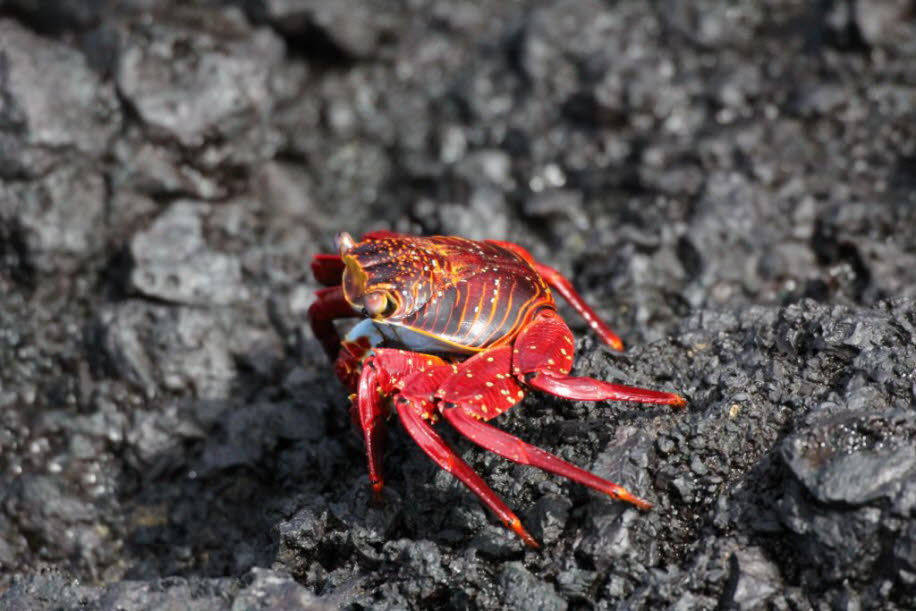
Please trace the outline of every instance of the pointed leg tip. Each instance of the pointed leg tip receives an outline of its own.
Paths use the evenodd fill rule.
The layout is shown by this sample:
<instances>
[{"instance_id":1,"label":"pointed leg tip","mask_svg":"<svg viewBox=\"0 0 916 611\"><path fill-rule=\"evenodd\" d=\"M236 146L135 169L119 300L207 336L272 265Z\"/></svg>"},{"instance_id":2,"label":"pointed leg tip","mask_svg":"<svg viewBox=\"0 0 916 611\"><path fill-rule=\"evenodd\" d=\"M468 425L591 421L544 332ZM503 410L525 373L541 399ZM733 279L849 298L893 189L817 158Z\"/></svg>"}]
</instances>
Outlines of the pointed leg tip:
<instances>
[{"instance_id":1,"label":"pointed leg tip","mask_svg":"<svg viewBox=\"0 0 916 611\"><path fill-rule=\"evenodd\" d=\"M673 400L671 404L674 407L680 409L685 409L687 404L687 399L679 395L673 395Z\"/></svg>"},{"instance_id":2,"label":"pointed leg tip","mask_svg":"<svg viewBox=\"0 0 916 611\"><path fill-rule=\"evenodd\" d=\"M634 495L622 487L616 487L609 491L610 496L629 503L643 510L649 510L653 508L653 504Z\"/></svg>"},{"instance_id":3,"label":"pointed leg tip","mask_svg":"<svg viewBox=\"0 0 916 611\"><path fill-rule=\"evenodd\" d=\"M534 549L539 549L540 545L525 529L518 518L516 518L509 522L508 526L530 547Z\"/></svg>"},{"instance_id":4,"label":"pointed leg tip","mask_svg":"<svg viewBox=\"0 0 916 611\"><path fill-rule=\"evenodd\" d=\"M633 497L635 498L630 502L640 509L645 510L651 510L655 506L651 503L637 497Z\"/></svg>"},{"instance_id":5,"label":"pointed leg tip","mask_svg":"<svg viewBox=\"0 0 916 611\"><path fill-rule=\"evenodd\" d=\"M373 502L375 505L379 505L383 504L384 499L383 494L384 483L381 481L376 481L371 483L372 491Z\"/></svg>"}]
</instances>

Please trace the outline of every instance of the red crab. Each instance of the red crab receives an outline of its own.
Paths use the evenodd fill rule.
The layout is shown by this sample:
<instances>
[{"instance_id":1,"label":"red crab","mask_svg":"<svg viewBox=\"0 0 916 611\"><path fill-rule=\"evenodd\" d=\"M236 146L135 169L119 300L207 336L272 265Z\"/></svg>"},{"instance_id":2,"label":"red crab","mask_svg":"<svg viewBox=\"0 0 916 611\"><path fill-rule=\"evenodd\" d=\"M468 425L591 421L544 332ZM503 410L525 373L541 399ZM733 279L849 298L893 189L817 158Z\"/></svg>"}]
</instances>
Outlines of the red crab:
<instances>
[{"instance_id":1,"label":"red crab","mask_svg":"<svg viewBox=\"0 0 916 611\"><path fill-rule=\"evenodd\" d=\"M318 254L311 264L316 279L324 285L308 312L312 329L336 367L336 372L343 384L353 391L351 413L363 434L368 460L369 478L377 498L383 486L381 471L384 422L393 406L406 430L425 453L442 468L455 475L531 547L539 546L517 517L486 483L439 437L431 425L442 418L475 443L510 460L558 474L646 510L652 505L614 484L485 423L522 401L526 386L572 400L617 400L684 406L687 401L677 394L636 388L568 375L573 365L574 336L558 314L551 289L563 296L608 346L621 351L623 343L600 319L562 275L537 261L521 246L505 242L472 240L451 236L417 237L384 232L367 233L358 244L347 232L336 235L338 255ZM332 321L348 317L364 317L341 341Z\"/></svg>"}]
</instances>

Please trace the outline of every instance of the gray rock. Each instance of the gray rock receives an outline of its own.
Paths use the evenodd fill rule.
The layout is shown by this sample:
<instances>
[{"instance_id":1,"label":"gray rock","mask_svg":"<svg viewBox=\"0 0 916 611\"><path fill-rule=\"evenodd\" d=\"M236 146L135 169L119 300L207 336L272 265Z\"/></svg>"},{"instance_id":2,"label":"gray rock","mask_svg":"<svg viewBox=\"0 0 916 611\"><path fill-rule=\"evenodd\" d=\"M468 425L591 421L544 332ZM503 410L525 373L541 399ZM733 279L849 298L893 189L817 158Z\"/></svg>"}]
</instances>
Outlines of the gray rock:
<instances>
[{"instance_id":1,"label":"gray rock","mask_svg":"<svg viewBox=\"0 0 916 611\"><path fill-rule=\"evenodd\" d=\"M844 413L829 419L786 440L783 447L783 454L794 475L802 482L810 493L822 503L845 503L852 506L862 505L883 497L894 499L899 494L905 484L916 477L916 448L909 439L909 435L916 430L916 419L904 412L873 413Z\"/></svg>"},{"instance_id":2,"label":"gray rock","mask_svg":"<svg viewBox=\"0 0 916 611\"><path fill-rule=\"evenodd\" d=\"M106 222L107 195L104 177L95 171L74 164L64 166L50 172L34 182L16 183L0 183L0 223L5 224L6 239L18 240L22 246L27 263L41 273L65 273L74 271L103 249L107 239ZM5 230L0 228L0 237Z\"/></svg>"},{"instance_id":3,"label":"gray rock","mask_svg":"<svg viewBox=\"0 0 916 611\"><path fill-rule=\"evenodd\" d=\"M83 57L67 45L37 36L12 20L4 19L0 21L0 55L3 59L0 72L0 178L38 177L49 171L62 153L72 152L99 158L107 149L120 126L121 116L113 88L110 83L105 83L89 69Z\"/></svg>"},{"instance_id":4,"label":"gray rock","mask_svg":"<svg viewBox=\"0 0 916 611\"><path fill-rule=\"evenodd\" d=\"M120 53L116 73L117 87L153 135L178 143L183 147L201 149L206 152L197 158L203 167L212 167L225 162L251 162L267 158L274 152L276 139L265 122L272 110L272 73L282 56L283 48L277 37L267 30L249 30L241 17L229 11L209 18L215 21L209 31L181 30L153 25L147 38L131 37Z\"/></svg>"},{"instance_id":5,"label":"gray rock","mask_svg":"<svg viewBox=\"0 0 916 611\"><path fill-rule=\"evenodd\" d=\"M249 584L237 594L232 602L231 610L236 611L246 611L254 609L300 609L312 611L320 611L329 610L335 608L330 603L326 603L298 583L288 574L268 569L255 568L251 572L251 578Z\"/></svg>"},{"instance_id":6,"label":"gray rock","mask_svg":"<svg viewBox=\"0 0 916 611\"><path fill-rule=\"evenodd\" d=\"M233 256L209 249L204 238L203 219L211 209L207 205L188 201L178 201L164 211L146 231L137 233L132 240L130 250L135 264L130 276L130 288L145 295L170 302L199 305L205 304L226 305L246 300L248 293L242 282L240 261Z\"/></svg>"},{"instance_id":7,"label":"gray rock","mask_svg":"<svg viewBox=\"0 0 916 611\"><path fill-rule=\"evenodd\" d=\"M564 610L568 608L567 602L561 599L550 585L538 580L518 562L510 562L505 565L500 576L500 586L503 592L503 602L509 608L519 609L556 610Z\"/></svg>"},{"instance_id":8,"label":"gray rock","mask_svg":"<svg viewBox=\"0 0 916 611\"><path fill-rule=\"evenodd\" d=\"M236 371L230 352L231 317L198 310L176 309L148 304L138 301L126 301L101 310L92 333L100 348L107 368L140 387L150 397L166 392L189 392L200 398L225 397Z\"/></svg>"},{"instance_id":9,"label":"gray rock","mask_svg":"<svg viewBox=\"0 0 916 611\"><path fill-rule=\"evenodd\" d=\"M97 546L100 542L87 536L99 519L99 510L86 502L71 490L63 477L48 475L29 475L18 479L5 499L5 510L16 519L18 529L49 559L58 560L86 553L83 545Z\"/></svg>"},{"instance_id":10,"label":"gray rock","mask_svg":"<svg viewBox=\"0 0 916 611\"><path fill-rule=\"evenodd\" d=\"M793 547L804 563L800 568L804 579L838 583L855 567L874 573L875 579L898 580L900 587L908 588L906 562L887 565L880 560L900 552L906 558L905 547L895 551L895 543L910 527L892 516L908 515L913 505L913 436L916 423L909 412L878 411L867 413L844 413L819 419L811 428L787 440L783 452L786 462L804 489L797 485L789 485L780 503L781 518L789 530L798 535L793 541Z\"/></svg>"},{"instance_id":11,"label":"gray rock","mask_svg":"<svg viewBox=\"0 0 916 611\"><path fill-rule=\"evenodd\" d=\"M348 58L367 58L383 43L383 37L391 32L397 22L396 17L388 3L374 1L369 3L351 0L329 3L318 0L269 0L263 3L251 2L252 10L258 13L262 12L272 25L312 53L334 57L330 50L322 47L322 43L333 46L336 52Z\"/></svg>"},{"instance_id":12,"label":"gray rock","mask_svg":"<svg viewBox=\"0 0 916 611\"><path fill-rule=\"evenodd\" d=\"M0 590L3 609L212 608L325 605L334 608L732 608L910 608L916 592L912 408L916 392L916 207L913 203L914 112L911 21L895 2L637 2L575 1L233 2L5 0L0 41ZM515 240L567 276L625 339L627 354L608 354L564 303L560 309L578 338L574 375L683 393L688 409L569 401L535 391L492 424L625 486L655 504L643 512L576 484L494 457L438 422L436 429L545 545L529 551L455 477L433 465L396 420L390 419L383 505L372 504L361 437L351 427L348 398L307 327L306 312L316 286L308 259L333 248L333 233L377 229Z\"/></svg>"},{"instance_id":13,"label":"gray rock","mask_svg":"<svg viewBox=\"0 0 916 611\"><path fill-rule=\"evenodd\" d=\"M775 595L782 591L784 587L779 570L775 564L769 560L759 548L749 548L736 552L731 559L731 575L727 594L723 597L729 608L746 609L756 609L766 605L772 601Z\"/></svg>"}]
</instances>

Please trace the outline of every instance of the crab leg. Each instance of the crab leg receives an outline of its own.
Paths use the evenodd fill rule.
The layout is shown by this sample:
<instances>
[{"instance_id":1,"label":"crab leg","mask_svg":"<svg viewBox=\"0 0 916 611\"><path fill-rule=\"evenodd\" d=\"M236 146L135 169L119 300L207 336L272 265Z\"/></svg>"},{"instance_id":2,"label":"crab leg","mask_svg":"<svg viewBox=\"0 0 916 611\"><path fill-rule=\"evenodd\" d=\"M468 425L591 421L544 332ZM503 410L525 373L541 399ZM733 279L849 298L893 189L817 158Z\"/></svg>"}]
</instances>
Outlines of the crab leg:
<instances>
[{"instance_id":1,"label":"crab leg","mask_svg":"<svg viewBox=\"0 0 916 611\"><path fill-rule=\"evenodd\" d=\"M311 262L311 267L313 275L318 282L325 286L334 286L340 284L342 276L345 266L340 256L336 254L315 254Z\"/></svg>"},{"instance_id":2,"label":"crab leg","mask_svg":"<svg viewBox=\"0 0 916 611\"><path fill-rule=\"evenodd\" d=\"M459 407L443 410L442 414L451 425L463 435L482 447L519 464L530 465L583 484L617 499L629 502L642 509L650 509L652 504L632 494L621 486L597 476L583 469L571 464L544 450L532 445L479 420Z\"/></svg>"},{"instance_id":3,"label":"crab leg","mask_svg":"<svg viewBox=\"0 0 916 611\"><path fill-rule=\"evenodd\" d=\"M452 371L440 358L430 355L421 355L403 350L379 348L373 350L361 363L361 370L356 389L357 393L354 401L358 425L363 434L368 463L369 478L376 500L380 500L383 487L382 465L385 437L384 421L388 414L387 397L403 386L409 386L419 404L423 404L423 393L430 395L443 377Z\"/></svg>"},{"instance_id":4,"label":"crab leg","mask_svg":"<svg viewBox=\"0 0 916 611\"><path fill-rule=\"evenodd\" d=\"M529 374L526 378L528 384L533 387L556 396L573 400L594 401L610 400L669 405L676 407L682 407L686 405L686 400L682 397L673 393L656 391L623 385L609 383L585 377L565 376L560 376L547 372Z\"/></svg>"},{"instance_id":5,"label":"crab leg","mask_svg":"<svg viewBox=\"0 0 916 611\"><path fill-rule=\"evenodd\" d=\"M384 424L385 412L382 405L382 397L378 391L378 373L374 366L368 365L363 368L360 378L356 401L360 428L363 433L365 448L368 464L369 479L376 501L380 501L384 483L382 475L382 464L386 431Z\"/></svg>"},{"instance_id":6,"label":"crab leg","mask_svg":"<svg viewBox=\"0 0 916 611\"><path fill-rule=\"evenodd\" d=\"M512 372L533 387L563 398L592 401L613 400L672 405L678 407L686 406L686 400L677 394L657 391L610 383L586 377L568 376L572 366L573 341L571 332L555 312L546 309L517 337L513 349Z\"/></svg>"},{"instance_id":7,"label":"crab leg","mask_svg":"<svg viewBox=\"0 0 916 611\"><path fill-rule=\"evenodd\" d=\"M602 341L614 350L623 351L624 346L621 340L585 301L568 280L554 268L537 262L527 250L515 243L491 240L490 242L513 252L527 261L543 278L554 289L580 314Z\"/></svg>"},{"instance_id":8,"label":"crab leg","mask_svg":"<svg viewBox=\"0 0 916 611\"><path fill-rule=\"evenodd\" d=\"M438 465L443 469L454 475L477 496L486 506L490 508L505 525L511 529L528 545L536 549L540 545L523 527L520 520L512 511L469 465L460 458L422 418L409 401L396 402L396 408L404 428L425 453Z\"/></svg>"},{"instance_id":9,"label":"crab leg","mask_svg":"<svg viewBox=\"0 0 916 611\"><path fill-rule=\"evenodd\" d=\"M605 344L618 351L624 351L624 346L621 340L585 301L568 280L555 269L535 261L534 266L537 272L576 310Z\"/></svg>"},{"instance_id":10,"label":"crab leg","mask_svg":"<svg viewBox=\"0 0 916 611\"><path fill-rule=\"evenodd\" d=\"M308 318L314 335L319 340L330 360L335 360L340 348L340 338L333 324L333 320L341 318L353 317L358 315L344 298L341 287L336 286L317 290L316 299L308 309Z\"/></svg>"}]
</instances>

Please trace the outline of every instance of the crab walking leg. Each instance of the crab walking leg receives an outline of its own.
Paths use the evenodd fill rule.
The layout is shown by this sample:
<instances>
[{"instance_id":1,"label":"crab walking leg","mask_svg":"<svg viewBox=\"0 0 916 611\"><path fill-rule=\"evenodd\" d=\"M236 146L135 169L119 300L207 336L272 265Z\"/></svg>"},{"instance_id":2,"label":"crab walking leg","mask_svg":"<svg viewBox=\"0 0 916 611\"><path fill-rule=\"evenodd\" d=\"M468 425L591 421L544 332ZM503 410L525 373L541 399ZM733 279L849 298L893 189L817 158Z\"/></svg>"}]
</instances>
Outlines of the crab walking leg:
<instances>
[{"instance_id":1,"label":"crab walking leg","mask_svg":"<svg viewBox=\"0 0 916 611\"><path fill-rule=\"evenodd\" d=\"M573 400L594 401L610 400L669 405L676 407L683 407L687 404L684 398L676 394L609 383L585 377L565 376L559 376L549 373L532 373L526 376L527 383L532 387L556 396Z\"/></svg>"},{"instance_id":2,"label":"crab walking leg","mask_svg":"<svg viewBox=\"0 0 916 611\"><path fill-rule=\"evenodd\" d=\"M585 301L568 280L555 269L545 265L535 262L534 266L537 272L578 312L605 344L618 351L624 351L624 346L621 340Z\"/></svg>"},{"instance_id":3,"label":"crab walking leg","mask_svg":"<svg viewBox=\"0 0 916 611\"><path fill-rule=\"evenodd\" d=\"M511 529L528 545L537 549L540 545L523 527L520 520L512 511L469 465L462 460L438 435L413 407L408 400L396 402L396 407L402 423L408 433L425 453L439 466L455 476L464 484Z\"/></svg>"},{"instance_id":4,"label":"crab walking leg","mask_svg":"<svg viewBox=\"0 0 916 611\"><path fill-rule=\"evenodd\" d=\"M537 262L527 250L515 243L491 240L489 242L511 251L524 259L542 276L544 280L562 296L583 318L603 342L615 350L624 351L624 346L621 340L593 310L565 277L553 268Z\"/></svg>"},{"instance_id":5,"label":"crab walking leg","mask_svg":"<svg viewBox=\"0 0 916 611\"><path fill-rule=\"evenodd\" d=\"M360 377L356 401L360 428L363 434L365 449L367 457L369 478L376 501L380 501L384 483L382 475L382 464L386 432L384 422L386 414L382 404L382 397L379 392L379 383L377 369L368 363L363 369Z\"/></svg>"},{"instance_id":6,"label":"crab walking leg","mask_svg":"<svg viewBox=\"0 0 916 611\"><path fill-rule=\"evenodd\" d=\"M652 504L634 495L621 486L597 476L581 468L571 464L542 449L527 443L516 437L477 419L459 407L442 410L443 415L456 430L478 445L516 463L533 466L583 484L617 499L629 502L642 509L650 509Z\"/></svg>"},{"instance_id":7,"label":"crab walking leg","mask_svg":"<svg viewBox=\"0 0 916 611\"><path fill-rule=\"evenodd\" d=\"M320 341L331 362L335 359L340 349L340 338L333 323L335 319L359 316L345 299L341 287L335 286L316 291L316 299L308 309L308 319L314 335Z\"/></svg>"},{"instance_id":8,"label":"crab walking leg","mask_svg":"<svg viewBox=\"0 0 916 611\"><path fill-rule=\"evenodd\" d=\"M513 349L512 372L530 386L563 398L592 401L613 400L672 405L676 407L686 406L686 400L677 394L614 384L586 377L568 376L572 366L573 339L570 330L553 310L544 310L535 319L516 339Z\"/></svg>"},{"instance_id":9,"label":"crab walking leg","mask_svg":"<svg viewBox=\"0 0 916 611\"><path fill-rule=\"evenodd\" d=\"M316 281L325 286L334 286L340 284L345 266L340 256L336 254L315 254L311 262L311 268Z\"/></svg>"},{"instance_id":10,"label":"crab walking leg","mask_svg":"<svg viewBox=\"0 0 916 611\"><path fill-rule=\"evenodd\" d=\"M385 420L389 413L388 398L396 391L408 386L413 389L421 406L430 405L423 397L424 391L427 396L451 370L440 358L430 355L422 355L404 350L377 348L361 359L361 368L356 388L356 412L358 424L363 434L368 463L369 477L376 499L380 500L383 487L382 465L385 437Z\"/></svg>"}]
</instances>

